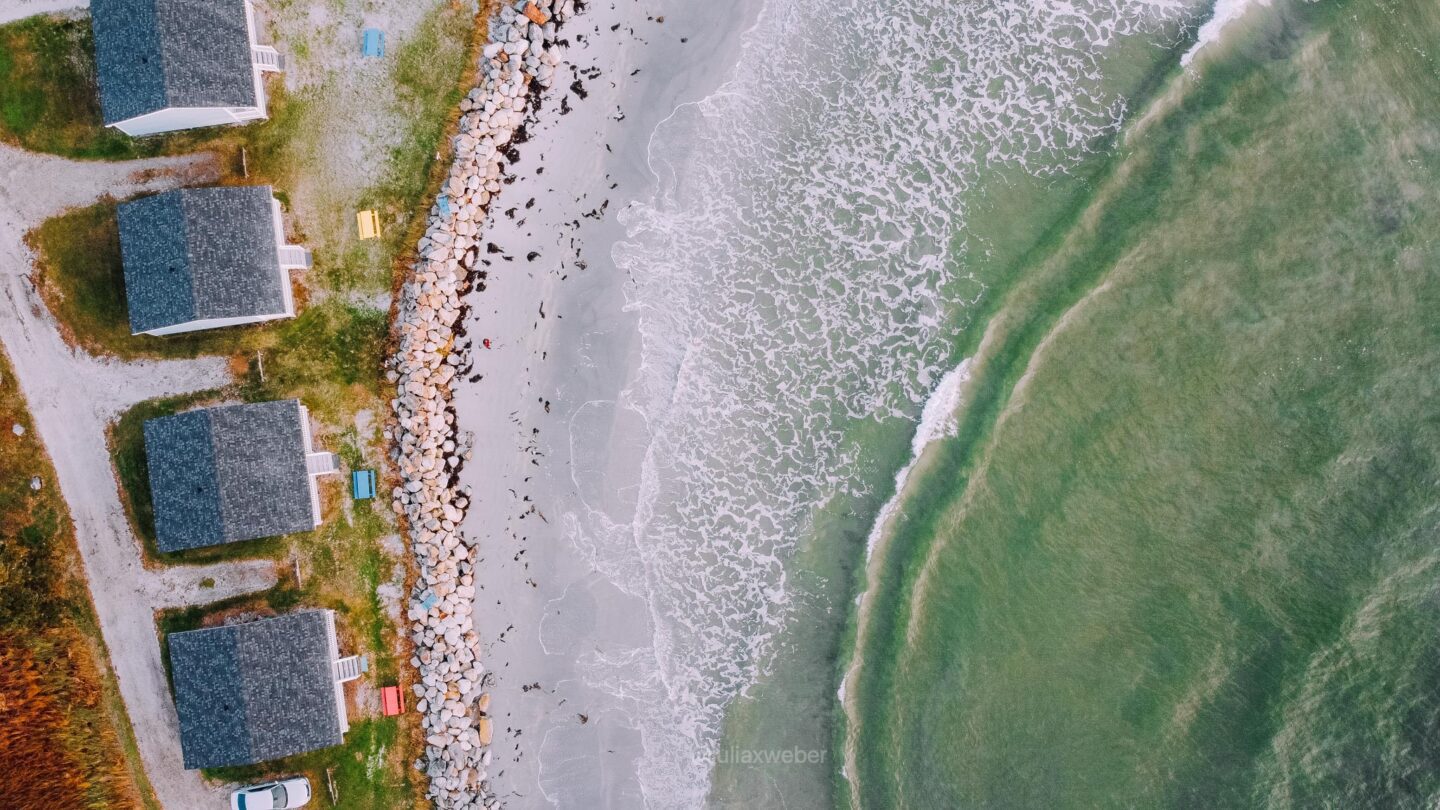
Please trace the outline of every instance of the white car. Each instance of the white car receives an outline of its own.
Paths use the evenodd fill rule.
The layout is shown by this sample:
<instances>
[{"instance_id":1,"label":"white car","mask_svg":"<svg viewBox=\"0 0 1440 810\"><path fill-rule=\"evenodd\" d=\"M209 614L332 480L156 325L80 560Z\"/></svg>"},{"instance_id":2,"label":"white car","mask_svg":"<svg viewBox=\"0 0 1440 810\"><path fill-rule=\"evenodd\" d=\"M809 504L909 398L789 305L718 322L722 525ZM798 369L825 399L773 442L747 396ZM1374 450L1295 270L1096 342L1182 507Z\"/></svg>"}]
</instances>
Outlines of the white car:
<instances>
[{"instance_id":1,"label":"white car","mask_svg":"<svg viewBox=\"0 0 1440 810\"><path fill-rule=\"evenodd\" d=\"M291 810L302 807L307 804L311 797L311 787L307 778L303 776L241 788L231 794L231 810Z\"/></svg>"}]
</instances>

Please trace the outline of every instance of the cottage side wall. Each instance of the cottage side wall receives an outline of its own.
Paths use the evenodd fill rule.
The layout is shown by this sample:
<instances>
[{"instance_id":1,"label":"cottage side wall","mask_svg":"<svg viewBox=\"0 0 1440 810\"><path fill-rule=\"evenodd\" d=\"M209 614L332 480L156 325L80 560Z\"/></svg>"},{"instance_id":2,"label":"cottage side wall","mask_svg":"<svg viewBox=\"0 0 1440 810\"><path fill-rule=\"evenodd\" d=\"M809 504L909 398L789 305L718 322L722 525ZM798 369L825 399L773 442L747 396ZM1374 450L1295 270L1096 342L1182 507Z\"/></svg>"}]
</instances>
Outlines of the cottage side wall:
<instances>
[{"instance_id":1,"label":"cottage side wall","mask_svg":"<svg viewBox=\"0 0 1440 810\"><path fill-rule=\"evenodd\" d=\"M283 295L285 314L293 318L295 311L292 269L278 262L278 257L281 250L287 246L282 210L279 200L272 198L272 218L277 256L277 263L281 288Z\"/></svg>"},{"instance_id":2,"label":"cottage side wall","mask_svg":"<svg viewBox=\"0 0 1440 810\"><path fill-rule=\"evenodd\" d=\"M281 286L284 300L284 312L282 317L295 317L295 309L292 271L281 266L279 270Z\"/></svg>"},{"instance_id":3,"label":"cottage side wall","mask_svg":"<svg viewBox=\"0 0 1440 810\"><path fill-rule=\"evenodd\" d=\"M338 636L336 632L334 611L326 609L325 612L328 637L327 639L333 679L334 673L334 663L339 660ZM343 685L337 678L334 683L337 717L342 737L349 730L348 713Z\"/></svg>"},{"instance_id":4,"label":"cottage side wall","mask_svg":"<svg viewBox=\"0 0 1440 810\"><path fill-rule=\"evenodd\" d=\"M164 336L232 326L260 323L289 317L293 317L293 304L289 312L241 317L197 320L149 331L142 333L154 336Z\"/></svg>"},{"instance_id":5,"label":"cottage side wall","mask_svg":"<svg viewBox=\"0 0 1440 810\"><path fill-rule=\"evenodd\" d=\"M263 71L257 66L252 66L252 79L254 83L257 108L255 118L268 118L268 102L262 75ZM254 8L250 0L246 0L245 6L248 36L248 43L252 52L258 46Z\"/></svg>"},{"instance_id":6,"label":"cottage side wall","mask_svg":"<svg viewBox=\"0 0 1440 810\"><path fill-rule=\"evenodd\" d=\"M121 121L110 125L131 136L135 137L171 131L235 123L265 116L263 112L249 108L222 108L172 107Z\"/></svg>"},{"instance_id":7,"label":"cottage side wall","mask_svg":"<svg viewBox=\"0 0 1440 810\"><path fill-rule=\"evenodd\" d=\"M317 476L311 473L307 478L314 527L318 528L323 523L322 507L318 485ZM309 410L301 403L299 407L304 450L307 457L314 451L313 438Z\"/></svg>"}]
</instances>

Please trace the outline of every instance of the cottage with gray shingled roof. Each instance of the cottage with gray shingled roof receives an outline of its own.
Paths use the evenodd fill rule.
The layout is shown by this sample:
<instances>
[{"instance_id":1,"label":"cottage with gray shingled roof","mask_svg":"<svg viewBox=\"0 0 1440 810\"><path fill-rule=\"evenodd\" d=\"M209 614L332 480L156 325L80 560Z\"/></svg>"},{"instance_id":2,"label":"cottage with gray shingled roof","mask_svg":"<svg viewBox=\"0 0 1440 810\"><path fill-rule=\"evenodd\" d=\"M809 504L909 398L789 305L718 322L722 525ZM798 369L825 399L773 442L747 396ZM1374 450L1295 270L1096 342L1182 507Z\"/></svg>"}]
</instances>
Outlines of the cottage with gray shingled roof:
<instances>
[{"instance_id":1,"label":"cottage with gray shingled roof","mask_svg":"<svg viewBox=\"0 0 1440 810\"><path fill-rule=\"evenodd\" d=\"M143 426L157 544L161 551L172 552L312 530L322 522L316 477L338 472L338 460L332 453L312 451L308 411L298 400L212 407L149 420Z\"/></svg>"},{"instance_id":2,"label":"cottage with gray shingled roof","mask_svg":"<svg viewBox=\"0 0 1440 810\"><path fill-rule=\"evenodd\" d=\"M193 769L245 765L277 759L341 744L349 727L343 683L360 675L353 658L340 659L333 611L315 609L250 622L168 634L167 640L185 769Z\"/></svg>"},{"instance_id":3,"label":"cottage with gray shingled roof","mask_svg":"<svg viewBox=\"0 0 1440 810\"><path fill-rule=\"evenodd\" d=\"M269 185L179 189L122 203L117 213L128 310L132 333L159 336L294 317L295 311L291 271L310 267L311 255L304 247L286 244L280 206Z\"/></svg>"},{"instance_id":4,"label":"cottage with gray shingled roof","mask_svg":"<svg viewBox=\"0 0 1440 810\"><path fill-rule=\"evenodd\" d=\"M90 5L103 122L132 136L263 119L268 115L262 73L282 69L282 60L273 47L257 45L254 9L248 0L91 0Z\"/></svg>"}]
</instances>

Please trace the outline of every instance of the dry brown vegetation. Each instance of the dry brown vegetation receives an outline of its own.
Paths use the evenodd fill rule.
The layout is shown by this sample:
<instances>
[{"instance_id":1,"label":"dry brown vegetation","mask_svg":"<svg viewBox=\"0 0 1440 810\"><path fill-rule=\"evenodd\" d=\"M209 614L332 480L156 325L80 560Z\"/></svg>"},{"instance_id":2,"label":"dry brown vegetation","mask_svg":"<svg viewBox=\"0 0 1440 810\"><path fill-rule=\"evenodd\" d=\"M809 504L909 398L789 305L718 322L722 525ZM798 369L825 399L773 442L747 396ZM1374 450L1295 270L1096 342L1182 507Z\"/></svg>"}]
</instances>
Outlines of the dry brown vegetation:
<instances>
[{"instance_id":1,"label":"dry brown vegetation","mask_svg":"<svg viewBox=\"0 0 1440 810\"><path fill-rule=\"evenodd\" d=\"M143 774L131 770L133 737L121 705L85 585L71 525L52 470L35 434L4 355L0 355L0 520L0 718L0 783L6 808L135 808L154 804L142 798ZM40 490L31 489L32 478L40 480ZM21 436L12 428L21 425Z\"/></svg>"},{"instance_id":2,"label":"dry brown vegetation","mask_svg":"<svg viewBox=\"0 0 1440 810\"><path fill-rule=\"evenodd\" d=\"M117 733L105 718L97 687L99 675L89 654L72 654L85 645L74 630L57 629L40 634L0 636L0 709L6 716L0 727L0 783L5 784L7 806L22 808L65 807L138 807L138 801L123 760L114 755L118 748Z\"/></svg>"}]
</instances>

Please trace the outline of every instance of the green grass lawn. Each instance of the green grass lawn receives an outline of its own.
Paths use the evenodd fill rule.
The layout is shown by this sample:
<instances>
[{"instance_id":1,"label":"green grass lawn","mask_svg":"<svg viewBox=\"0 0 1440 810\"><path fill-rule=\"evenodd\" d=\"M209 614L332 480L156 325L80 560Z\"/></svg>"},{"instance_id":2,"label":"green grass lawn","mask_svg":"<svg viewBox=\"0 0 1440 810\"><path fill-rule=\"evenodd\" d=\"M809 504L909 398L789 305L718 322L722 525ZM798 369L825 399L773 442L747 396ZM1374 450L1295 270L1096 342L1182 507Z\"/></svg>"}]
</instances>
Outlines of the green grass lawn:
<instances>
[{"instance_id":1,"label":"green grass lawn","mask_svg":"<svg viewBox=\"0 0 1440 810\"><path fill-rule=\"evenodd\" d=\"M114 202L103 202L54 217L29 234L29 241L37 256L36 285L72 343L95 354L127 358L183 358L217 354L233 356L242 379L240 395L250 401L299 396L323 419L341 418L373 402L380 394L380 372L388 330L388 314L378 309L332 297L319 304L304 306L298 318L272 323L163 337L130 334Z\"/></svg>"},{"instance_id":2,"label":"green grass lawn","mask_svg":"<svg viewBox=\"0 0 1440 810\"><path fill-rule=\"evenodd\" d=\"M216 146L243 130L236 128L198 130L137 139L103 126L97 87L92 34L88 17L72 15L41 15L0 26L0 139L30 150L78 158L120 160L183 152Z\"/></svg>"},{"instance_id":3,"label":"green grass lawn","mask_svg":"<svg viewBox=\"0 0 1440 810\"><path fill-rule=\"evenodd\" d=\"M386 236L388 252L400 256L408 256L424 231L424 219L414 207L405 207L405 202L426 197L427 190L438 188L448 168L448 162L436 160L437 150L434 145L443 143L445 132L458 126L460 100L469 89L462 84L442 85L432 79L438 65L466 58L454 45L461 39L460 32L473 24L463 14L443 12L427 16L414 36L399 45L391 75L398 92L397 104L408 129L399 147L392 150L379 183L362 202L377 204L400 221Z\"/></svg>"},{"instance_id":4,"label":"green grass lawn","mask_svg":"<svg viewBox=\"0 0 1440 810\"><path fill-rule=\"evenodd\" d=\"M131 335L126 302L115 201L105 201L51 218L29 234L29 242L38 259L37 286L71 343L98 355L109 354L129 359L145 357L192 357L202 354L222 354L262 347L270 342L263 325L163 337Z\"/></svg>"},{"instance_id":5,"label":"green grass lawn","mask_svg":"<svg viewBox=\"0 0 1440 810\"><path fill-rule=\"evenodd\" d=\"M88 18L35 17L0 27L0 137L30 150L80 157L126 158L147 154L161 146L159 142L133 140L118 131L102 128L98 98L94 91L95 73L92 38Z\"/></svg>"}]
</instances>

